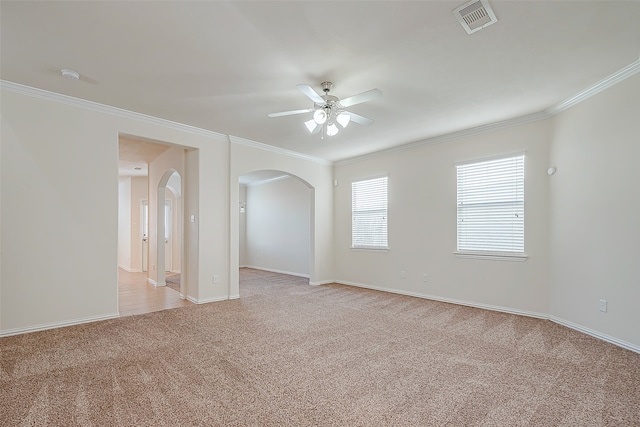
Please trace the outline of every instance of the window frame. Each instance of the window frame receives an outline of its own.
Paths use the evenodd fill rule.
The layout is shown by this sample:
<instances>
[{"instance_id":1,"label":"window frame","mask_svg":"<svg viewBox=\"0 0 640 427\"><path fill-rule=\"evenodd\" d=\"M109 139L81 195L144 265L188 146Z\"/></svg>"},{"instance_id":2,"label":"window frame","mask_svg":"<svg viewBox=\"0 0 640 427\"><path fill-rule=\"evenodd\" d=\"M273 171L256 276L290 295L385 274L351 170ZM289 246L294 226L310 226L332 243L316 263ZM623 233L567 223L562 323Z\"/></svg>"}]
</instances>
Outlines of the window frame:
<instances>
[{"instance_id":1,"label":"window frame","mask_svg":"<svg viewBox=\"0 0 640 427\"><path fill-rule=\"evenodd\" d=\"M351 182L351 249L357 251L389 251L389 208L388 204L389 194L389 174L383 174L381 175L377 175L356 179ZM354 211L354 185L365 182L379 180L384 178L386 181L385 185L384 220L385 220L384 229L385 234L384 239L386 244L382 245L362 244L356 245L354 241L354 226L355 218L354 214L362 211Z\"/></svg>"},{"instance_id":2,"label":"window frame","mask_svg":"<svg viewBox=\"0 0 640 427\"><path fill-rule=\"evenodd\" d=\"M518 152L487 158L483 158L457 163L455 164L456 168L456 250L454 253L457 257L462 258L483 259L505 261L526 261L528 257L525 251L525 223L526 217L525 213L526 173L526 152ZM507 203L511 206L515 206L520 205L522 214L521 222L522 238L521 242L522 246L522 251L514 250L515 251L506 250L490 250L479 248L478 249L468 248L460 249L460 208L461 204L460 183L460 167L472 166L495 161L514 159L521 157L522 165L521 167L522 175L516 178L521 181L521 188L515 191L521 193L521 198L516 198L511 201L501 203ZM484 202L487 203L495 203L495 201Z\"/></svg>"}]
</instances>

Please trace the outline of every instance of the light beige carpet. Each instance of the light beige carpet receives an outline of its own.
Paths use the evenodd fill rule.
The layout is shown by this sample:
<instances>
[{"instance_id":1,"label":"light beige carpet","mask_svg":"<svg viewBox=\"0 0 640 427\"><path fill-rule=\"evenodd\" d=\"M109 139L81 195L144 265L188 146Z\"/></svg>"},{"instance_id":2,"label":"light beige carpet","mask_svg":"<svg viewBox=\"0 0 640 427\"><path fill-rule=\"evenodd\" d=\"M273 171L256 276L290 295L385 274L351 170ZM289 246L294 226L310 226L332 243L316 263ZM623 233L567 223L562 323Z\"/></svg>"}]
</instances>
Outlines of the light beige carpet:
<instances>
[{"instance_id":1,"label":"light beige carpet","mask_svg":"<svg viewBox=\"0 0 640 427\"><path fill-rule=\"evenodd\" d=\"M4 426L38 425L81 426L451 426L623 426L640 425L640 355L543 320L529 318L338 285L308 286L305 279L242 269L241 299L164 311L0 339L0 424Z\"/></svg>"},{"instance_id":2,"label":"light beige carpet","mask_svg":"<svg viewBox=\"0 0 640 427\"><path fill-rule=\"evenodd\" d=\"M181 276L180 273L167 273L165 276L165 282L166 286L178 292L180 292L180 280Z\"/></svg>"}]
</instances>

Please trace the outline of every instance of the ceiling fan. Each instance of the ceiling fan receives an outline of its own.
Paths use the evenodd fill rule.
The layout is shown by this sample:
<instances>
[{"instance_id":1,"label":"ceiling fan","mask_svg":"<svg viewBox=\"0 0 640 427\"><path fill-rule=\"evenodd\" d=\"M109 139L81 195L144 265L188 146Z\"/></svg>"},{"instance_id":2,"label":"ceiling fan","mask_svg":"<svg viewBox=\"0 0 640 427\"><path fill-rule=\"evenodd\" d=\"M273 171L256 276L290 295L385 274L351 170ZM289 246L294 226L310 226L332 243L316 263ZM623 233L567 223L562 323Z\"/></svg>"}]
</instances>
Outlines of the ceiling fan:
<instances>
[{"instance_id":1,"label":"ceiling fan","mask_svg":"<svg viewBox=\"0 0 640 427\"><path fill-rule=\"evenodd\" d=\"M303 122L311 134L321 132L321 140L326 136L335 136L339 131L337 124L342 128L346 128L350 121L363 125L369 125L373 123L373 120L345 110L348 107L376 99L382 96L382 92L378 89L373 89L341 100L329 93L334 83L325 81L321 85L325 95L319 95L311 86L302 84L297 85L298 89L310 99L314 102L313 108L272 113L267 116L272 117L276 117L299 114L309 113L313 112L313 116L310 120Z\"/></svg>"}]
</instances>

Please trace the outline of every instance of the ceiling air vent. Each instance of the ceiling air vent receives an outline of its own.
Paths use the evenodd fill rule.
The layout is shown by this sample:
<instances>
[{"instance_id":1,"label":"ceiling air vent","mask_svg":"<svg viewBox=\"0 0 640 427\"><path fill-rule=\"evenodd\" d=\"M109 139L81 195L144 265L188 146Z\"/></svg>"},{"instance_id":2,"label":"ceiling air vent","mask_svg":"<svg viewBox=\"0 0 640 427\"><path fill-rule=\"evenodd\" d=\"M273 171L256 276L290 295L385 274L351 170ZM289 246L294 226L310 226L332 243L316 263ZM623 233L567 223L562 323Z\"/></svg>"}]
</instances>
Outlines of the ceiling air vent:
<instances>
[{"instance_id":1,"label":"ceiling air vent","mask_svg":"<svg viewBox=\"0 0 640 427\"><path fill-rule=\"evenodd\" d=\"M453 10L453 14L467 32L469 35L488 26L498 21L497 18L489 5L487 0L473 0Z\"/></svg>"}]
</instances>

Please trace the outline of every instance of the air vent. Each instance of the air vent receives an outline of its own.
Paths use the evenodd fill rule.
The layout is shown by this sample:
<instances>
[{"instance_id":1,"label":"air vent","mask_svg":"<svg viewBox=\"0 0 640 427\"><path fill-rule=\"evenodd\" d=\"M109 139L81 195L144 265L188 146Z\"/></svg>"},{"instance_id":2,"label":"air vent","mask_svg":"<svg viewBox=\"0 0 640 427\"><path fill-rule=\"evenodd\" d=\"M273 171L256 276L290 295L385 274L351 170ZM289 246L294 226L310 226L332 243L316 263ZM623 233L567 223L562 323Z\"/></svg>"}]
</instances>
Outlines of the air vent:
<instances>
[{"instance_id":1,"label":"air vent","mask_svg":"<svg viewBox=\"0 0 640 427\"><path fill-rule=\"evenodd\" d=\"M469 35L488 26L498 21L497 18L489 5L487 0L473 0L453 10L453 14Z\"/></svg>"}]
</instances>

